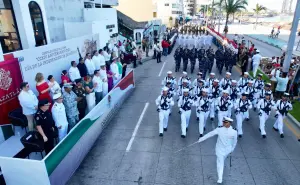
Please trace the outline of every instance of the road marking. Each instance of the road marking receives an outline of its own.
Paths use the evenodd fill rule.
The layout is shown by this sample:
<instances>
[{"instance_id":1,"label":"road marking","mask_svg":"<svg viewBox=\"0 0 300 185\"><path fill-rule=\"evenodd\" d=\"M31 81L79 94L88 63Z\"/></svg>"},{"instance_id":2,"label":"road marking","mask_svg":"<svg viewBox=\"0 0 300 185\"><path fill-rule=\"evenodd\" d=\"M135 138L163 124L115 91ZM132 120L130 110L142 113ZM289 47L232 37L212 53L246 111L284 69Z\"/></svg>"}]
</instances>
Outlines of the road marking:
<instances>
[{"instance_id":1,"label":"road marking","mask_svg":"<svg viewBox=\"0 0 300 185\"><path fill-rule=\"evenodd\" d=\"M283 121L285 124L289 129L290 130L291 130L293 134L298 138L296 139L300 139L300 134L298 134L298 132L288 123L289 122L284 119Z\"/></svg>"},{"instance_id":2,"label":"road marking","mask_svg":"<svg viewBox=\"0 0 300 185\"><path fill-rule=\"evenodd\" d=\"M164 62L162 67L158 75L158 77L160 77L164 68L164 67L166 63L167 62Z\"/></svg>"},{"instance_id":3,"label":"road marking","mask_svg":"<svg viewBox=\"0 0 300 185\"><path fill-rule=\"evenodd\" d=\"M145 105L145 106L140 116L136 126L133 133L131 138L126 149L126 152L129 152L131 148L132 144L134 140L140 125L142 121L146 111L149 105L148 101Z\"/></svg>"}]
</instances>

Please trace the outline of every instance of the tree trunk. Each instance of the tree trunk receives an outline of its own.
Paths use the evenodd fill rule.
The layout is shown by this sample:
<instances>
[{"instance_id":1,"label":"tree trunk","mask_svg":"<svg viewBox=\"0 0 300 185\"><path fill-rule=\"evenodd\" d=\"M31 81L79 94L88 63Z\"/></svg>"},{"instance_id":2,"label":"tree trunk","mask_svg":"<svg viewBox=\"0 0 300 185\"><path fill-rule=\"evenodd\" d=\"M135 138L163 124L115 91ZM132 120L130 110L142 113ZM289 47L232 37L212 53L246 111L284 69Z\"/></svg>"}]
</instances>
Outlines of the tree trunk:
<instances>
[{"instance_id":1,"label":"tree trunk","mask_svg":"<svg viewBox=\"0 0 300 185\"><path fill-rule=\"evenodd\" d=\"M225 37L227 37L228 29L228 25L229 15L230 15L227 11L226 15L226 19L224 31L225 35Z\"/></svg>"},{"instance_id":2,"label":"tree trunk","mask_svg":"<svg viewBox=\"0 0 300 185\"><path fill-rule=\"evenodd\" d=\"M233 13L233 22L234 24L235 17L235 13Z\"/></svg>"}]
</instances>

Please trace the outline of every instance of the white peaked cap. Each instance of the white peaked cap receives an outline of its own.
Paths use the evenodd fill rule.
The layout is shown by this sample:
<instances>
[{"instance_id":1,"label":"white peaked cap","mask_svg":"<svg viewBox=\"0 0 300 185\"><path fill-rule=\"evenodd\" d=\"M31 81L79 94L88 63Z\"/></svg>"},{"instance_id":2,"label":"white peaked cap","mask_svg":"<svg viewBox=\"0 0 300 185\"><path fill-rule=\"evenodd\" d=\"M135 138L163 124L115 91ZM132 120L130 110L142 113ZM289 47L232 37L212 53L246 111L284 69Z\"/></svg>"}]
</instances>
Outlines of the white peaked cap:
<instances>
[{"instance_id":1,"label":"white peaked cap","mask_svg":"<svg viewBox=\"0 0 300 185\"><path fill-rule=\"evenodd\" d=\"M249 80L248 83L253 83L251 84L255 83L251 80Z\"/></svg>"},{"instance_id":2,"label":"white peaked cap","mask_svg":"<svg viewBox=\"0 0 300 185\"><path fill-rule=\"evenodd\" d=\"M55 100L61 97L63 95L60 93L55 94L53 96L54 101Z\"/></svg>"},{"instance_id":3,"label":"white peaked cap","mask_svg":"<svg viewBox=\"0 0 300 185\"><path fill-rule=\"evenodd\" d=\"M260 53L260 50L257 49L256 52L259 53Z\"/></svg>"},{"instance_id":4,"label":"white peaked cap","mask_svg":"<svg viewBox=\"0 0 300 185\"><path fill-rule=\"evenodd\" d=\"M202 88L202 91L208 93L208 89L204 88L203 90Z\"/></svg>"},{"instance_id":5,"label":"white peaked cap","mask_svg":"<svg viewBox=\"0 0 300 185\"><path fill-rule=\"evenodd\" d=\"M246 72L243 74L250 75L248 74L250 73Z\"/></svg>"},{"instance_id":6,"label":"white peaked cap","mask_svg":"<svg viewBox=\"0 0 300 185\"><path fill-rule=\"evenodd\" d=\"M164 91L168 91L170 89L167 87L163 87L162 90Z\"/></svg>"},{"instance_id":7,"label":"white peaked cap","mask_svg":"<svg viewBox=\"0 0 300 185\"><path fill-rule=\"evenodd\" d=\"M187 72L183 71L183 74L187 75Z\"/></svg>"},{"instance_id":8,"label":"white peaked cap","mask_svg":"<svg viewBox=\"0 0 300 185\"><path fill-rule=\"evenodd\" d=\"M184 94L185 92L189 92L189 89L185 88L186 89L183 89Z\"/></svg>"},{"instance_id":9,"label":"white peaked cap","mask_svg":"<svg viewBox=\"0 0 300 185\"><path fill-rule=\"evenodd\" d=\"M219 80L217 79L215 79L214 82L219 82Z\"/></svg>"},{"instance_id":10,"label":"white peaked cap","mask_svg":"<svg viewBox=\"0 0 300 185\"><path fill-rule=\"evenodd\" d=\"M189 81L187 79L183 79L183 81L181 81L187 83Z\"/></svg>"},{"instance_id":11,"label":"white peaked cap","mask_svg":"<svg viewBox=\"0 0 300 185\"><path fill-rule=\"evenodd\" d=\"M290 96L290 94L285 92L284 95L285 96Z\"/></svg>"},{"instance_id":12,"label":"white peaked cap","mask_svg":"<svg viewBox=\"0 0 300 185\"><path fill-rule=\"evenodd\" d=\"M267 86L271 86L271 83L266 83Z\"/></svg>"},{"instance_id":13,"label":"white peaked cap","mask_svg":"<svg viewBox=\"0 0 300 185\"><path fill-rule=\"evenodd\" d=\"M236 80L232 80L232 83L237 83L237 81Z\"/></svg>"},{"instance_id":14,"label":"white peaked cap","mask_svg":"<svg viewBox=\"0 0 300 185\"><path fill-rule=\"evenodd\" d=\"M231 75L231 73L230 72L226 72L226 75Z\"/></svg>"},{"instance_id":15,"label":"white peaked cap","mask_svg":"<svg viewBox=\"0 0 300 185\"><path fill-rule=\"evenodd\" d=\"M223 120L224 121L233 122L233 119L232 119L228 117L224 117Z\"/></svg>"},{"instance_id":16,"label":"white peaked cap","mask_svg":"<svg viewBox=\"0 0 300 185\"><path fill-rule=\"evenodd\" d=\"M168 71L167 74L172 74L172 71Z\"/></svg>"},{"instance_id":17,"label":"white peaked cap","mask_svg":"<svg viewBox=\"0 0 300 185\"><path fill-rule=\"evenodd\" d=\"M214 75L215 77L215 73L210 73L210 75Z\"/></svg>"},{"instance_id":18,"label":"white peaked cap","mask_svg":"<svg viewBox=\"0 0 300 185\"><path fill-rule=\"evenodd\" d=\"M228 90L224 90L221 92L228 94L229 94Z\"/></svg>"}]
</instances>

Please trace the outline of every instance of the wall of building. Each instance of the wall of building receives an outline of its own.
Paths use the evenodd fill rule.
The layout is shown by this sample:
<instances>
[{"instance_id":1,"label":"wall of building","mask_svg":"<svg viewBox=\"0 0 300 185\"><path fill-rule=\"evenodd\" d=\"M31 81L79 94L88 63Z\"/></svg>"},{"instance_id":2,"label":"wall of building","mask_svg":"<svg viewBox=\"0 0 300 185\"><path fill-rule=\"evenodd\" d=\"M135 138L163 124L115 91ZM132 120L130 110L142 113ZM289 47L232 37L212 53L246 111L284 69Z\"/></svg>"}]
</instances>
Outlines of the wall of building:
<instances>
[{"instance_id":1,"label":"wall of building","mask_svg":"<svg viewBox=\"0 0 300 185\"><path fill-rule=\"evenodd\" d=\"M169 20L171 16L173 18L172 23L174 23L175 19L182 14L182 5L180 0L163 0L161 1L157 1L157 18L161 19L163 23L163 24L170 25L168 24L172 21Z\"/></svg>"},{"instance_id":2,"label":"wall of building","mask_svg":"<svg viewBox=\"0 0 300 185\"><path fill-rule=\"evenodd\" d=\"M118 10L136 21L138 21L139 22L152 20L153 16L153 5L152 0L119 0L119 5L115 7Z\"/></svg>"}]
</instances>

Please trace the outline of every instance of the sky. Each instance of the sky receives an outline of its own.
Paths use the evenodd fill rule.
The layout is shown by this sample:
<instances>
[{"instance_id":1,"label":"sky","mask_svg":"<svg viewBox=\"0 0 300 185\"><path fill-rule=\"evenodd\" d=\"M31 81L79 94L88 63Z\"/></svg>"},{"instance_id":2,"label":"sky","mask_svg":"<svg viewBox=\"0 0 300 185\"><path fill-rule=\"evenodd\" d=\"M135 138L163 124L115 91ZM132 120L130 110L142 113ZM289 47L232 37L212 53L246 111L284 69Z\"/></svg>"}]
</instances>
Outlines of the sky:
<instances>
[{"instance_id":1,"label":"sky","mask_svg":"<svg viewBox=\"0 0 300 185\"><path fill-rule=\"evenodd\" d=\"M266 7L271 10L281 11L281 7L282 7L283 0L248 0L248 10L251 10L255 7L256 3L257 3ZM293 7L294 9L297 1L297 0L293 0Z\"/></svg>"}]
</instances>

